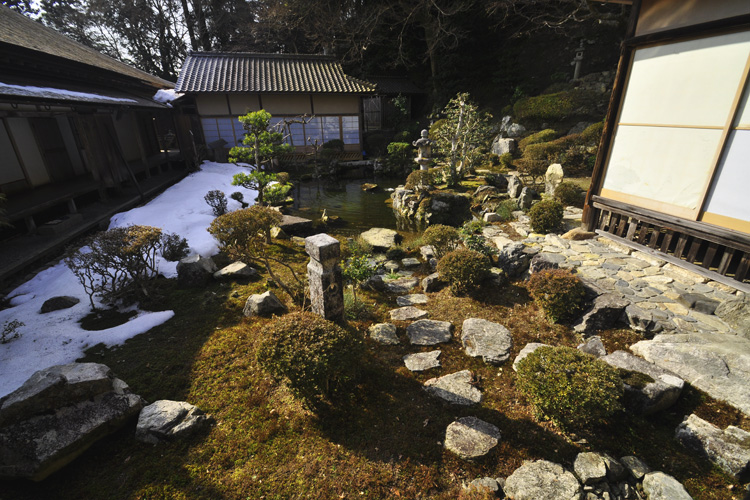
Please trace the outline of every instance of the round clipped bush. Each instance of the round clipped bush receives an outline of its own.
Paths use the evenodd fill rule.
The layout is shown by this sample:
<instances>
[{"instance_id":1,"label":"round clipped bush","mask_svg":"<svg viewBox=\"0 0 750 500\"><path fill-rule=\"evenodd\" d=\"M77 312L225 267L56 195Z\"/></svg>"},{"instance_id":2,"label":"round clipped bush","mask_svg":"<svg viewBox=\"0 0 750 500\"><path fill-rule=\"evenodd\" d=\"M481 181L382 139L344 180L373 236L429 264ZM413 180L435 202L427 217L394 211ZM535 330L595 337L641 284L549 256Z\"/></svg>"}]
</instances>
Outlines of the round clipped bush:
<instances>
[{"instance_id":1,"label":"round clipped bush","mask_svg":"<svg viewBox=\"0 0 750 500\"><path fill-rule=\"evenodd\" d=\"M261 332L262 339L257 352L257 359L260 366L278 381L285 381L295 395L314 408L325 400L346 387L355 377L362 352L362 341L338 326L313 313L307 312L295 312L283 316L266 325Z\"/></svg>"},{"instance_id":2,"label":"round clipped bush","mask_svg":"<svg viewBox=\"0 0 750 500\"><path fill-rule=\"evenodd\" d=\"M422 238L424 244L432 246L436 258L440 260L448 253L459 248L462 240L460 234L457 229L450 226L439 224L435 224L427 228L424 232Z\"/></svg>"},{"instance_id":3,"label":"round clipped bush","mask_svg":"<svg viewBox=\"0 0 750 500\"><path fill-rule=\"evenodd\" d=\"M574 319L582 311L585 297L585 289L580 279L570 271L565 269L549 269L532 274L528 284L528 289L533 299L544 312L545 316L551 321L557 323Z\"/></svg>"},{"instance_id":4,"label":"round clipped bush","mask_svg":"<svg viewBox=\"0 0 750 500\"><path fill-rule=\"evenodd\" d=\"M517 387L533 406L538 418L551 420L562 428L579 429L585 426L600 423L616 412L622 409L620 401L624 391L622 381L616 369L604 362L574 348L542 346L521 360L518 366L518 376Z\"/></svg>"},{"instance_id":5,"label":"round clipped bush","mask_svg":"<svg viewBox=\"0 0 750 500\"><path fill-rule=\"evenodd\" d=\"M555 188L554 197L561 202L564 206L581 206L583 199L583 190L575 184L570 182L563 182Z\"/></svg>"},{"instance_id":6,"label":"round clipped bush","mask_svg":"<svg viewBox=\"0 0 750 500\"><path fill-rule=\"evenodd\" d=\"M423 170L415 170L408 175L405 184L405 188L411 190L419 192L431 189L435 181L434 176L431 172Z\"/></svg>"},{"instance_id":7,"label":"round clipped bush","mask_svg":"<svg viewBox=\"0 0 750 500\"><path fill-rule=\"evenodd\" d=\"M474 250L460 249L447 253L439 262L437 268L439 275L449 283L451 292L455 295L463 295L480 286L483 281L490 275L490 264L488 258L484 255Z\"/></svg>"},{"instance_id":8,"label":"round clipped bush","mask_svg":"<svg viewBox=\"0 0 750 500\"><path fill-rule=\"evenodd\" d=\"M557 230L561 225L563 218L563 205L558 201L554 199L545 199L535 204L529 211L530 223L534 232L545 234Z\"/></svg>"}]
</instances>

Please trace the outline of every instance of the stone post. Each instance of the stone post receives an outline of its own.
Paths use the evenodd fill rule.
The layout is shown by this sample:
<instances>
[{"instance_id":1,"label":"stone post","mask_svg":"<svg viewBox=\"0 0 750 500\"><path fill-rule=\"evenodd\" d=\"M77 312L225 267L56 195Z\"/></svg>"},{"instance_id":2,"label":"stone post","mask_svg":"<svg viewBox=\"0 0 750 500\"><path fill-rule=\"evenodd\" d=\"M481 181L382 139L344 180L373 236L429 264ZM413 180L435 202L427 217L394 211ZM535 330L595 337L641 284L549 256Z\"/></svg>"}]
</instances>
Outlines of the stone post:
<instances>
[{"instance_id":1,"label":"stone post","mask_svg":"<svg viewBox=\"0 0 750 500\"><path fill-rule=\"evenodd\" d=\"M339 241L324 233L305 238L305 249L311 259L307 266L310 291L310 296L313 312L328 320L335 321L343 320L344 314L343 286L341 270L339 266L340 252L340 246Z\"/></svg>"}]
</instances>

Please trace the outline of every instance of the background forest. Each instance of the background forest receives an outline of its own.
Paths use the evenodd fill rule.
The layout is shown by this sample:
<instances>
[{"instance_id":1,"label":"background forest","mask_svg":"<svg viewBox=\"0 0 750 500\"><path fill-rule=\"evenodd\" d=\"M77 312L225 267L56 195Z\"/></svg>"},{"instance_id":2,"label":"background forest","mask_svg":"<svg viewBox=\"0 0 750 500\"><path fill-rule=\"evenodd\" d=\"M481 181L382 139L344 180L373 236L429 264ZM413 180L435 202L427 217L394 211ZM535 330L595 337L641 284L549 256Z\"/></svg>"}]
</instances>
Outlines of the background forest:
<instances>
[{"instance_id":1,"label":"background forest","mask_svg":"<svg viewBox=\"0 0 750 500\"><path fill-rule=\"evenodd\" d=\"M151 0L114 1L108 0L0 0L5 4L99 51L168 80L175 81L187 51L240 51L282 53L328 53L341 59L347 72L355 76L408 76L431 96L427 108L438 109L459 91L468 91L483 105L497 112L518 96L537 94L553 83L569 81L573 73L571 62L581 40L586 50L582 74L615 69L619 43L629 11L627 6L583 0Z\"/></svg>"}]
</instances>

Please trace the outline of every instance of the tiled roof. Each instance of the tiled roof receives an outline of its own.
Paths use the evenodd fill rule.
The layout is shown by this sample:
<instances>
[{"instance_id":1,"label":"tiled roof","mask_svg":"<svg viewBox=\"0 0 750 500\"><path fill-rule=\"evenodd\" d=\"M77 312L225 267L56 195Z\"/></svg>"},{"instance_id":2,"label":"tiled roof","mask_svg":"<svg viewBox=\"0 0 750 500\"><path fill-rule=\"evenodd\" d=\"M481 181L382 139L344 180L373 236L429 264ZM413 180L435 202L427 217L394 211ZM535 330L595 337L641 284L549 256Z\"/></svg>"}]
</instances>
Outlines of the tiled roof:
<instances>
[{"instance_id":1,"label":"tiled roof","mask_svg":"<svg viewBox=\"0 0 750 500\"><path fill-rule=\"evenodd\" d=\"M26 49L105 70L136 79L156 88L172 88L172 83L140 70L104 55L96 50L81 44L64 35L4 6L0 5L0 46L5 45ZM0 47L7 50L11 47Z\"/></svg>"},{"instance_id":2,"label":"tiled roof","mask_svg":"<svg viewBox=\"0 0 750 500\"><path fill-rule=\"evenodd\" d=\"M187 57L181 70L175 90L182 93L211 92L312 93L339 93L362 94L375 92L375 86L367 82L353 78L345 74L340 64L333 57L316 55L268 54L233 52L191 52Z\"/></svg>"}]
</instances>

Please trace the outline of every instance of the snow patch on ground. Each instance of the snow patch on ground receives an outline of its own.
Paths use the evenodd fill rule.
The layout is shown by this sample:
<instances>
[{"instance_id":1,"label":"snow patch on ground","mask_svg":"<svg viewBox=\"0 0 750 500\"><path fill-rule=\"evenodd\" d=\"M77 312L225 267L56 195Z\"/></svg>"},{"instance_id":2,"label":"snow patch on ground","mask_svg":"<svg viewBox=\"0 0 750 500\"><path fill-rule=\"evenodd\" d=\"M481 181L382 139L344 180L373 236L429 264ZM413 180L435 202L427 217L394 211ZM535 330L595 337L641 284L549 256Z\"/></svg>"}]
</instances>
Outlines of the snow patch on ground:
<instances>
[{"instance_id":1,"label":"snow patch on ground","mask_svg":"<svg viewBox=\"0 0 750 500\"><path fill-rule=\"evenodd\" d=\"M120 344L127 340L167 321L175 315L173 311L150 312L138 311L136 316L123 325L100 331L87 331L80 328L79 321L92 311L89 299L75 276L63 262L42 271L7 295L11 307L0 311L0 328L14 319L25 323L17 330L21 337L0 346L0 397L15 390L36 371L57 364L70 363L81 357L87 348L100 343L110 346ZM118 214L111 221L110 228L135 224L155 226L186 238L193 252L207 257L218 252L217 245L206 229L214 218L212 211L203 198L209 190L219 189L228 194L238 190L244 193L246 201L252 201L258 193L231 185L232 176L241 169L235 165L205 162L199 171L190 175L144 206ZM47 299L63 295L77 297L81 301L72 308L41 314L41 306ZM176 264L159 258L159 272L168 277L176 277ZM240 203L229 198L228 210L240 209Z\"/></svg>"}]
</instances>

